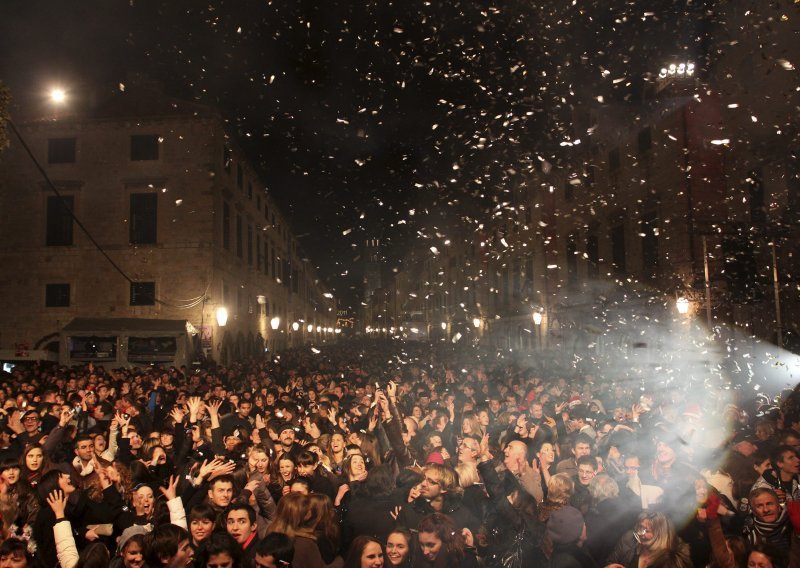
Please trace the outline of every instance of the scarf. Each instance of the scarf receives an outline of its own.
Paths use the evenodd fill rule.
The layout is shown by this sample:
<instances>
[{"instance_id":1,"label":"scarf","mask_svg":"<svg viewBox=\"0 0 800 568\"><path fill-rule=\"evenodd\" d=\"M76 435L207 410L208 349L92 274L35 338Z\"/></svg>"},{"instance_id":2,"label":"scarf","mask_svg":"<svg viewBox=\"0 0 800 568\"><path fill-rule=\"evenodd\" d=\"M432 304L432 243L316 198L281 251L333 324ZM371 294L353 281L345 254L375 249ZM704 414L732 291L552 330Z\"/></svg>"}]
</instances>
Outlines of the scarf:
<instances>
[{"instance_id":1,"label":"scarf","mask_svg":"<svg viewBox=\"0 0 800 568\"><path fill-rule=\"evenodd\" d=\"M788 515L785 508L782 508L779 518L773 523L758 520L754 515L753 518L753 528L747 532L747 539L751 545L755 545L759 543L765 543L776 547L784 551L788 551L790 540L790 524L788 520Z\"/></svg>"}]
</instances>

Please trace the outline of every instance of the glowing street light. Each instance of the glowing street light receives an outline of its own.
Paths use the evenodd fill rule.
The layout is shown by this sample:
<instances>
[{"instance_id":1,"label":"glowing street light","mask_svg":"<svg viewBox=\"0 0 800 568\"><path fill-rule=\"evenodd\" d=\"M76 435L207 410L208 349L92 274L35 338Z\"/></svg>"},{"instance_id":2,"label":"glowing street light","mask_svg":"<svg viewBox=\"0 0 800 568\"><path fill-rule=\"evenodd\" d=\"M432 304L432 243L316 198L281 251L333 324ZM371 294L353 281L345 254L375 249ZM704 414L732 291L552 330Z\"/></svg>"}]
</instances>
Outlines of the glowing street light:
<instances>
[{"instance_id":1,"label":"glowing street light","mask_svg":"<svg viewBox=\"0 0 800 568\"><path fill-rule=\"evenodd\" d=\"M676 304L679 314L684 315L688 314L690 306L690 303L688 299L684 297L677 298Z\"/></svg>"},{"instance_id":2,"label":"glowing street light","mask_svg":"<svg viewBox=\"0 0 800 568\"><path fill-rule=\"evenodd\" d=\"M218 307L215 314L217 323L219 327L225 327L228 319L228 310L224 307Z\"/></svg>"},{"instance_id":3,"label":"glowing street light","mask_svg":"<svg viewBox=\"0 0 800 568\"><path fill-rule=\"evenodd\" d=\"M307 332L310 333L313 331L313 326L312 324L308 324L307 327Z\"/></svg>"},{"instance_id":4,"label":"glowing street light","mask_svg":"<svg viewBox=\"0 0 800 568\"><path fill-rule=\"evenodd\" d=\"M446 330L447 328L447 323L443 321L442 323L441 321L441 328L442 330Z\"/></svg>"},{"instance_id":5,"label":"glowing street light","mask_svg":"<svg viewBox=\"0 0 800 568\"><path fill-rule=\"evenodd\" d=\"M273 317L270 321L270 325L272 330L276 330L279 328L280 324L280 318L276 316L277 317Z\"/></svg>"},{"instance_id":6,"label":"glowing street light","mask_svg":"<svg viewBox=\"0 0 800 568\"><path fill-rule=\"evenodd\" d=\"M535 311L532 315L532 317L534 324L538 326L541 325L542 321L542 313L539 311Z\"/></svg>"},{"instance_id":7,"label":"glowing street light","mask_svg":"<svg viewBox=\"0 0 800 568\"><path fill-rule=\"evenodd\" d=\"M474 318L472 321L473 325L475 328L479 328L481 323L481 320L478 318Z\"/></svg>"},{"instance_id":8,"label":"glowing street light","mask_svg":"<svg viewBox=\"0 0 800 568\"><path fill-rule=\"evenodd\" d=\"M50 91L49 95L52 102L58 104L63 104L66 100L66 91L61 88L54 88Z\"/></svg>"},{"instance_id":9,"label":"glowing street light","mask_svg":"<svg viewBox=\"0 0 800 568\"><path fill-rule=\"evenodd\" d=\"M294 331L298 331L300 327L300 324L297 322L293 322L292 325L292 330Z\"/></svg>"}]
</instances>

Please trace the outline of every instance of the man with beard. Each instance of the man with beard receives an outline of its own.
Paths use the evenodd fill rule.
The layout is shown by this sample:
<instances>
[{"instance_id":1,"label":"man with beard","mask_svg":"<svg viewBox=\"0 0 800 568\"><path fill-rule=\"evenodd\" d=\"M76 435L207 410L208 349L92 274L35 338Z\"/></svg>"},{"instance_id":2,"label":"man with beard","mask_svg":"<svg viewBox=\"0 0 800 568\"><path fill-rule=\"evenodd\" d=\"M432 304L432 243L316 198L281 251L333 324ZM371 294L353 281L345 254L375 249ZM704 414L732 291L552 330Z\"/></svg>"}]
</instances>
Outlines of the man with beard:
<instances>
[{"instance_id":1,"label":"man with beard","mask_svg":"<svg viewBox=\"0 0 800 568\"><path fill-rule=\"evenodd\" d=\"M285 422L279 427L277 432L278 436L278 444L276 447L276 451L279 457L286 454L295 459L299 456L303 449L301 445L296 442L296 431L294 426L290 422Z\"/></svg>"}]
</instances>

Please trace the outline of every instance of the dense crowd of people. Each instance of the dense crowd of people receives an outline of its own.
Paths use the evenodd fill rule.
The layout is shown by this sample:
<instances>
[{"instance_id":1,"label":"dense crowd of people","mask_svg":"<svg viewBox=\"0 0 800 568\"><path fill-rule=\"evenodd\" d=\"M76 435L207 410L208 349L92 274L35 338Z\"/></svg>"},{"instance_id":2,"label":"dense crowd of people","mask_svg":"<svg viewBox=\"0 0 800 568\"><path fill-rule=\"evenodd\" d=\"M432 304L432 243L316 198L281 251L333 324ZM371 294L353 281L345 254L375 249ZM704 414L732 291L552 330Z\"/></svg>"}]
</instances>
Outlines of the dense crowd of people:
<instances>
[{"instance_id":1,"label":"dense crowd of people","mask_svg":"<svg viewBox=\"0 0 800 568\"><path fill-rule=\"evenodd\" d=\"M0 391L0 514L2 518L1 568L184 568L442 567L743 567L776 568L800 565L800 393L789 389L771 397L754 390L687 378L666 385L523 366L474 351L448 351L425 345L350 341L315 350L291 350L265 360L192 369L20 366L4 377Z\"/></svg>"}]
</instances>

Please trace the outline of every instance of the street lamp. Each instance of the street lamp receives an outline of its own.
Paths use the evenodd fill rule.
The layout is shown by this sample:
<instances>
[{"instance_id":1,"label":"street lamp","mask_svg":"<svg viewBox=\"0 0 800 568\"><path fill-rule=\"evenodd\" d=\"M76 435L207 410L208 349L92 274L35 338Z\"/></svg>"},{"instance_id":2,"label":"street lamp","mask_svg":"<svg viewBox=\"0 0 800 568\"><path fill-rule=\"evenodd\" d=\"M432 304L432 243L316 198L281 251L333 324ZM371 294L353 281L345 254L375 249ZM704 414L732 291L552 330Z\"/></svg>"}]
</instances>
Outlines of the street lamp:
<instances>
[{"instance_id":1,"label":"street lamp","mask_svg":"<svg viewBox=\"0 0 800 568\"><path fill-rule=\"evenodd\" d=\"M56 87L56 88L51 89L49 95L52 102L58 104L63 104L66 100L66 92L64 89Z\"/></svg>"},{"instance_id":2,"label":"street lamp","mask_svg":"<svg viewBox=\"0 0 800 568\"><path fill-rule=\"evenodd\" d=\"M685 297L679 297L676 301L676 306L679 314L684 315L688 314L690 306L689 300Z\"/></svg>"},{"instance_id":3,"label":"street lamp","mask_svg":"<svg viewBox=\"0 0 800 568\"><path fill-rule=\"evenodd\" d=\"M294 331L298 331L300 327L300 324L297 322L293 322L292 325L292 330Z\"/></svg>"},{"instance_id":4,"label":"street lamp","mask_svg":"<svg viewBox=\"0 0 800 568\"><path fill-rule=\"evenodd\" d=\"M532 315L533 323L537 326L541 325L542 321L542 313L539 311L535 311Z\"/></svg>"},{"instance_id":5,"label":"street lamp","mask_svg":"<svg viewBox=\"0 0 800 568\"><path fill-rule=\"evenodd\" d=\"M312 324L308 324L307 327L307 332L310 333L313 331L313 326Z\"/></svg>"},{"instance_id":6,"label":"street lamp","mask_svg":"<svg viewBox=\"0 0 800 568\"><path fill-rule=\"evenodd\" d=\"M277 317L273 317L270 321L270 325L272 330L276 330L279 328L280 324L280 318L276 316Z\"/></svg>"},{"instance_id":7,"label":"street lamp","mask_svg":"<svg viewBox=\"0 0 800 568\"><path fill-rule=\"evenodd\" d=\"M216 320L219 327L225 327L228 319L228 310L224 307L218 307L216 311Z\"/></svg>"},{"instance_id":8,"label":"street lamp","mask_svg":"<svg viewBox=\"0 0 800 568\"><path fill-rule=\"evenodd\" d=\"M473 325L476 329L480 327L481 321L479 318L474 318L472 321Z\"/></svg>"}]
</instances>

